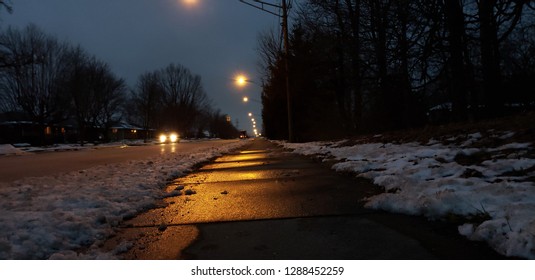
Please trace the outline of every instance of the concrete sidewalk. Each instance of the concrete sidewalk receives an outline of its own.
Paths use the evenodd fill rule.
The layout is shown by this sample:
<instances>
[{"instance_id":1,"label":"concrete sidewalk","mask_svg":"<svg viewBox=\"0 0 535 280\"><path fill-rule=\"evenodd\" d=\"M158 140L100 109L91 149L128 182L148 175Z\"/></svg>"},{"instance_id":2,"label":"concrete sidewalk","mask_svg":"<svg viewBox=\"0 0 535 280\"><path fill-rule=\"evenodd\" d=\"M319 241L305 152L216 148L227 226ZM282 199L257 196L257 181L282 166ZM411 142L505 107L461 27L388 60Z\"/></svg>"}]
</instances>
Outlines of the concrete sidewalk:
<instances>
[{"instance_id":1,"label":"concrete sidewalk","mask_svg":"<svg viewBox=\"0 0 535 280\"><path fill-rule=\"evenodd\" d=\"M459 236L454 225L437 222L429 222L421 218L372 211L362 208L362 199L382 191L377 187L364 180L336 173L327 166L305 157L293 154L267 141L254 139L240 151L222 157L168 186L168 190L182 189L183 195L165 199L161 207L143 214L127 222L118 235L108 241L106 245L111 248L124 241L133 242L133 247L122 256L127 259L317 259L503 259L484 244L470 242Z\"/></svg>"}]
</instances>

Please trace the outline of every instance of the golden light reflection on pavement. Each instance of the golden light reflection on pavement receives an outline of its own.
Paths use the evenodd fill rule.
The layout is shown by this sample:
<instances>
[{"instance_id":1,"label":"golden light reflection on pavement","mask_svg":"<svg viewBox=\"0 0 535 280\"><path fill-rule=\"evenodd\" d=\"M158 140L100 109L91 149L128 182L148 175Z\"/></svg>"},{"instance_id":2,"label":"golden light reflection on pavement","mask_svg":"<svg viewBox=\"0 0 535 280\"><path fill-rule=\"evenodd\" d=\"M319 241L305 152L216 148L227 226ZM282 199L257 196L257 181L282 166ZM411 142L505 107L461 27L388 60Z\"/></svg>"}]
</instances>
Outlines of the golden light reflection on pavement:
<instances>
[{"instance_id":1,"label":"golden light reflection on pavement","mask_svg":"<svg viewBox=\"0 0 535 280\"><path fill-rule=\"evenodd\" d=\"M325 167L304 157L296 156L266 141L253 141L250 147L255 149L223 156L188 175L170 182L166 190L169 195L158 207L127 221L121 233L111 240L115 245L125 241L131 242L131 249L122 256L127 259L366 259L432 259L437 258L421 245L419 234L427 236L437 228L433 225L429 228L410 217L403 221L399 216L388 217L385 221L382 213L375 213L362 207L363 198L378 194L383 191L367 181L349 176L342 176ZM428 242L434 247L445 242L441 233ZM465 243L454 243L463 258L467 247ZM416 239L404 233L415 231L415 225L421 227ZM457 239L456 234L453 240L442 247L449 248ZM480 252L482 247L474 247L473 252ZM400 231L392 229L400 227Z\"/></svg>"},{"instance_id":2,"label":"golden light reflection on pavement","mask_svg":"<svg viewBox=\"0 0 535 280\"><path fill-rule=\"evenodd\" d=\"M160 154L163 155L169 153L176 153L177 148L176 143L171 143L173 144L161 144Z\"/></svg>"}]
</instances>

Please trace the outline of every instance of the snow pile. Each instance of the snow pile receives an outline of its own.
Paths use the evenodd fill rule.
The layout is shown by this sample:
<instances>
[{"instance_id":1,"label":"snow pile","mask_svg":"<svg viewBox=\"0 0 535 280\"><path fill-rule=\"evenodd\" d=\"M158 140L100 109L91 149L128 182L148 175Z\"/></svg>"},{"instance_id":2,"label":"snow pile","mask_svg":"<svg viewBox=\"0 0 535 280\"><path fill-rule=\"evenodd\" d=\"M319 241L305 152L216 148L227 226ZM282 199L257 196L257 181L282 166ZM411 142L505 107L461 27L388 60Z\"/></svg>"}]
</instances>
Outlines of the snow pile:
<instances>
[{"instance_id":1,"label":"snow pile","mask_svg":"<svg viewBox=\"0 0 535 280\"><path fill-rule=\"evenodd\" d=\"M0 155L20 155L30 153L46 152L69 151L85 150L90 149L108 148L112 147L133 146L143 146L157 144L157 142L144 143L143 140L124 140L121 142L114 142L97 144L91 143L87 143L82 146L82 145L76 143L72 144L55 144L48 146L42 146L36 147L26 143L15 144L11 145L0 145ZM179 142L193 142L190 140L182 140Z\"/></svg>"},{"instance_id":2,"label":"snow pile","mask_svg":"<svg viewBox=\"0 0 535 280\"><path fill-rule=\"evenodd\" d=\"M83 145L77 144L56 144L48 146L42 146L36 147L29 144L15 144L19 151L24 153L25 152L33 153L44 152L72 151L92 149L107 148L113 147L130 146L134 146L145 145L141 140L130 140L132 141L117 142L105 143L96 145L92 143L87 143ZM4 154L1 148L0 150L0 155ZM146 145L149 145L152 143L150 143Z\"/></svg>"},{"instance_id":3,"label":"snow pile","mask_svg":"<svg viewBox=\"0 0 535 280\"><path fill-rule=\"evenodd\" d=\"M9 144L0 144L0 155L21 155L25 153L25 152Z\"/></svg>"},{"instance_id":4,"label":"snow pile","mask_svg":"<svg viewBox=\"0 0 535 280\"><path fill-rule=\"evenodd\" d=\"M493 148L475 148L474 144L482 138L480 133L470 135L460 144L442 144L437 141L431 141L424 145L416 143L398 144L373 143L347 146L346 142L320 142L300 144L282 143L287 148L294 149L295 153L318 156L324 158L335 159L340 162L334 165L333 169L343 172L353 172L362 177L371 179L375 184L384 187L385 193L367 199L366 207L413 215L422 215L432 219L441 219L461 216L469 222L459 227L459 232L470 239L486 241L498 252L507 256L514 256L535 259L535 162L532 145L525 143L513 143ZM498 136L503 139L513 136L509 133ZM460 142L452 137L451 142Z\"/></svg>"},{"instance_id":5,"label":"snow pile","mask_svg":"<svg viewBox=\"0 0 535 280\"><path fill-rule=\"evenodd\" d=\"M114 233L114 229L121 221L132 217L141 211L154 207L156 202L165 196L164 188L167 182L184 174L194 165L227 152L244 144L244 142L233 142L227 145L215 144L206 148L199 148L193 151L164 155L144 160L101 166L57 176L34 178L28 178L11 183L0 183L0 259L73 259L78 258L93 259L113 259L113 255L100 252L96 245ZM93 248L81 255L75 251L93 244ZM117 253L129 245L122 244L116 249Z\"/></svg>"}]
</instances>

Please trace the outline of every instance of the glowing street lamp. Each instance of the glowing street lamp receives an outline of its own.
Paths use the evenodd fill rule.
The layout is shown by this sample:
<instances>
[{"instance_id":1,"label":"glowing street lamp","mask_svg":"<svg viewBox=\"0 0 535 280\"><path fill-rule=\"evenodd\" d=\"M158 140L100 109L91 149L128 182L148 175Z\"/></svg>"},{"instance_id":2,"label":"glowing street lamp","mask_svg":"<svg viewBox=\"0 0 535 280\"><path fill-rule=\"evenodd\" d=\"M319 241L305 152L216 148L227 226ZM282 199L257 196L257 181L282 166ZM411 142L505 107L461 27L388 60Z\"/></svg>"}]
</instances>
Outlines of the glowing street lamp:
<instances>
[{"instance_id":1,"label":"glowing street lamp","mask_svg":"<svg viewBox=\"0 0 535 280\"><path fill-rule=\"evenodd\" d=\"M239 75L235 77L235 82L238 87L245 87L248 81L248 80L246 76L242 74L239 74Z\"/></svg>"},{"instance_id":2,"label":"glowing street lamp","mask_svg":"<svg viewBox=\"0 0 535 280\"><path fill-rule=\"evenodd\" d=\"M181 0L184 5L189 7L197 5L199 1L197 0Z\"/></svg>"},{"instance_id":3,"label":"glowing street lamp","mask_svg":"<svg viewBox=\"0 0 535 280\"><path fill-rule=\"evenodd\" d=\"M259 100L247 97L243 97L242 101L245 103L247 103L251 101L257 103L261 104L262 102Z\"/></svg>"},{"instance_id":4,"label":"glowing street lamp","mask_svg":"<svg viewBox=\"0 0 535 280\"><path fill-rule=\"evenodd\" d=\"M237 74L232 80L235 82L236 86L241 88L245 87L249 84L254 84L258 86L260 86L258 83L253 80L249 79L246 74L240 73L241 74Z\"/></svg>"}]
</instances>

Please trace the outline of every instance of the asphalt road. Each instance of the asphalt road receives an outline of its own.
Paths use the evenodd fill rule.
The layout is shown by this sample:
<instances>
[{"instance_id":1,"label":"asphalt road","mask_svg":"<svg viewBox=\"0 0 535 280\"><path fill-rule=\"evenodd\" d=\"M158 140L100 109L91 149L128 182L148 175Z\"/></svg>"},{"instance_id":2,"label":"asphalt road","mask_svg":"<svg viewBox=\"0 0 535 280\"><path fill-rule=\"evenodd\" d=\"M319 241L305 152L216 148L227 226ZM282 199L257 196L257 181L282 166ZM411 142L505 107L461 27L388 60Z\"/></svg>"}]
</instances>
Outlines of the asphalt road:
<instances>
[{"instance_id":1,"label":"asphalt road","mask_svg":"<svg viewBox=\"0 0 535 280\"><path fill-rule=\"evenodd\" d=\"M100 165L118 163L133 160L137 160L169 153L174 153L189 152L196 149L228 143L228 141L221 140L219 141L189 142L183 142L171 144L140 146L110 147L83 149L76 151L47 152L37 153L29 153L25 155L7 156L0 156L0 182L8 182L27 177L37 177L53 175L66 172L81 170Z\"/></svg>"},{"instance_id":2,"label":"asphalt road","mask_svg":"<svg viewBox=\"0 0 535 280\"><path fill-rule=\"evenodd\" d=\"M502 258L484 244L471 242L457 234L455 225L438 222L429 222L422 218L371 211L362 207L362 199L382 190L366 181L336 173L324 164L288 152L267 141L255 140L241 151L225 156L168 186L169 191L182 187L191 194L168 198L161 208L151 210L125 223L117 235L103 246L110 250L122 242L131 242L132 248L121 256L127 259L367 259L498 259Z\"/></svg>"}]
</instances>

